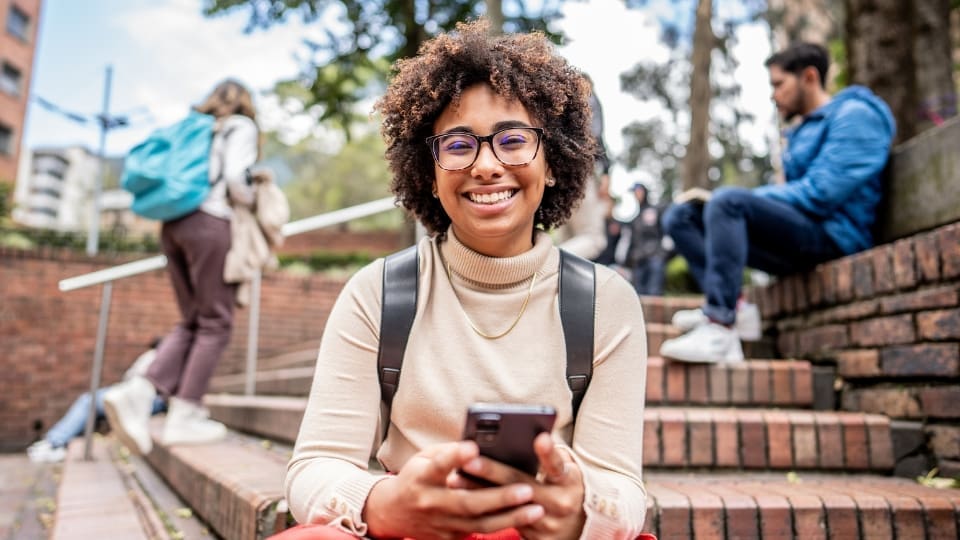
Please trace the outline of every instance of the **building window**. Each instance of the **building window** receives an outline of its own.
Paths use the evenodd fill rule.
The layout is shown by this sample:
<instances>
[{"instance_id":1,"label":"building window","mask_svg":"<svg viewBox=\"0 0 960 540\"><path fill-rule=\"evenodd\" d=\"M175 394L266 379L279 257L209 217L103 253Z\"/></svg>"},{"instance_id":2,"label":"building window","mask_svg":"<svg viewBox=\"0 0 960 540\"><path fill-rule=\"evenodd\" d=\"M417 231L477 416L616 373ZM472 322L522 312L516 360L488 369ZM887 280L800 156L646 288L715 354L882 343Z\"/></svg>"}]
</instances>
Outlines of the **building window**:
<instances>
[{"instance_id":1,"label":"building window","mask_svg":"<svg viewBox=\"0 0 960 540\"><path fill-rule=\"evenodd\" d=\"M13 132L11 128L0 123L0 155L11 155L13 150Z\"/></svg>"},{"instance_id":2,"label":"building window","mask_svg":"<svg viewBox=\"0 0 960 540\"><path fill-rule=\"evenodd\" d=\"M16 6L11 4L7 19L6 31L23 41L28 42L30 26L30 20L29 16Z\"/></svg>"},{"instance_id":3,"label":"building window","mask_svg":"<svg viewBox=\"0 0 960 540\"><path fill-rule=\"evenodd\" d=\"M0 91L2 91L15 96L19 96L21 89L22 74L19 69L7 62L3 62L2 67L2 71L0 71Z\"/></svg>"}]
</instances>

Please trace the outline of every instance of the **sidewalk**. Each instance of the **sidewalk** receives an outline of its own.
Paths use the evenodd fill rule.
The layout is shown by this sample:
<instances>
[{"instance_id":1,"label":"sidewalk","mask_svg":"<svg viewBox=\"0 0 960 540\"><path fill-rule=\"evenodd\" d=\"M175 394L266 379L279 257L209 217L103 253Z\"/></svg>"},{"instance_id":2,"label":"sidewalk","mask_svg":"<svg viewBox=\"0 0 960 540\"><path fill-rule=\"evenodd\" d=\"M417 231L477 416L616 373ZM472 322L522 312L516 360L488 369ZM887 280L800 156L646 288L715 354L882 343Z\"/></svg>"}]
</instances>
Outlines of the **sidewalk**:
<instances>
[{"instance_id":1,"label":"sidewalk","mask_svg":"<svg viewBox=\"0 0 960 540\"><path fill-rule=\"evenodd\" d=\"M24 452L18 453L0 454L0 540L47 540L53 521L58 480L62 470L62 464L32 464Z\"/></svg>"}]
</instances>

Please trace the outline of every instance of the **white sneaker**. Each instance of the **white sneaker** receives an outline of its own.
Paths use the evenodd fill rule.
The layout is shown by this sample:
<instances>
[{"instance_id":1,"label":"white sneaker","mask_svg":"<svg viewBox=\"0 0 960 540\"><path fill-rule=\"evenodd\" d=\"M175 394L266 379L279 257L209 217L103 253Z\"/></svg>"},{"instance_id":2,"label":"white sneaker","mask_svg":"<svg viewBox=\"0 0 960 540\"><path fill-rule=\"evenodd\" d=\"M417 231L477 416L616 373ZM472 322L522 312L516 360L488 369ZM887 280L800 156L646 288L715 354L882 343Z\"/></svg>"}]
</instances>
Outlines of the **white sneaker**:
<instances>
[{"instance_id":1,"label":"white sneaker","mask_svg":"<svg viewBox=\"0 0 960 540\"><path fill-rule=\"evenodd\" d=\"M660 355L668 359L687 362L712 363L738 363L743 361L744 357L740 341L735 330L719 324L710 322L697 326L687 334L665 341L660 348Z\"/></svg>"},{"instance_id":2,"label":"white sneaker","mask_svg":"<svg viewBox=\"0 0 960 540\"><path fill-rule=\"evenodd\" d=\"M45 439L41 439L28 447L27 452L29 460L33 463L55 463L62 462L66 457L66 447L54 447Z\"/></svg>"},{"instance_id":3,"label":"white sneaker","mask_svg":"<svg viewBox=\"0 0 960 540\"><path fill-rule=\"evenodd\" d=\"M122 442L132 451L144 455L148 454L152 449L152 440L148 426L156 393L152 383L143 377L135 376L124 382L115 385L104 393L104 405L105 413L111 428Z\"/></svg>"},{"instance_id":4,"label":"white sneaker","mask_svg":"<svg viewBox=\"0 0 960 540\"><path fill-rule=\"evenodd\" d=\"M177 398L171 398L162 437L164 444L172 445L177 444L200 444L216 442L225 439L228 430L222 423L209 419L209 412L204 408L191 402Z\"/></svg>"},{"instance_id":5,"label":"white sneaker","mask_svg":"<svg viewBox=\"0 0 960 540\"><path fill-rule=\"evenodd\" d=\"M740 339L744 341L759 341L762 336L760 312L756 304L740 300L737 305L735 329ZM678 310L673 316L671 321L672 325L683 331L688 331L709 321L701 308L686 310Z\"/></svg>"}]
</instances>

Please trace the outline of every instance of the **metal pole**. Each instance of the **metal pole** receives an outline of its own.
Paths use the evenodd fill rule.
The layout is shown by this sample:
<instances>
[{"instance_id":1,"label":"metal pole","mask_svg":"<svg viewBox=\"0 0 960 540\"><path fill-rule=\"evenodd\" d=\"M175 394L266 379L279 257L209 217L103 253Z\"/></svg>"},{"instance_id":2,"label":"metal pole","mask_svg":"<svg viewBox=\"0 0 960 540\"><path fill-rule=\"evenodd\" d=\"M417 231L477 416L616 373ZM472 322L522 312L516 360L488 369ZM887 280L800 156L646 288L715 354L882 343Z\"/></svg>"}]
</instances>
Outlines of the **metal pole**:
<instances>
[{"instance_id":1,"label":"metal pole","mask_svg":"<svg viewBox=\"0 0 960 540\"><path fill-rule=\"evenodd\" d=\"M253 395L255 391L255 383L257 364L259 323L261 291L261 280L262 274L260 270L257 270L250 284L250 299L248 326L248 336L246 366L245 381L245 395Z\"/></svg>"},{"instance_id":2,"label":"metal pole","mask_svg":"<svg viewBox=\"0 0 960 540\"><path fill-rule=\"evenodd\" d=\"M93 431L96 419L97 394L101 377L106 335L112 291L112 282L107 282L103 284L94 360L91 376L90 393L90 406L85 427L85 443L84 460L92 461L92 447Z\"/></svg>"},{"instance_id":3,"label":"metal pole","mask_svg":"<svg viewBox=\"0 0 960 540\"><path fill-rule=\"evenodd\" d=\"M105 160L105 147L106 135L109 128L109 107L112 72L112 68L109 64L106 68L103 106L103 110L100 120L101 129L99 147L99 173L94 180L92 206L86 249L87 256L93 256L97 254L98 248L101 207L101 193L106 171Z\"/></svg>"}]
</instances>

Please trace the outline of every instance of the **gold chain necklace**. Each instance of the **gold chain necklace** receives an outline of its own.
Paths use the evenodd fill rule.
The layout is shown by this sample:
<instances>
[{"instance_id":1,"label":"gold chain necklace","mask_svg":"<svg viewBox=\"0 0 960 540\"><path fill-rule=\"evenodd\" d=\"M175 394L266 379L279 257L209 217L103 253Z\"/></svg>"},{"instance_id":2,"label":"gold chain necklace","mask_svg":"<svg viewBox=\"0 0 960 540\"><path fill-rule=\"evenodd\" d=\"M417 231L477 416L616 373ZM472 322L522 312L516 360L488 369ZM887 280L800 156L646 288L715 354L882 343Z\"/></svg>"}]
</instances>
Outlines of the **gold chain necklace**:
<instances>
[{"instance_id":1,"label":"gold chain necklace","mask_svg":"<svg viewBox=\"0 0 960 540\"><path fill-rule=\"evenodd\" d=\"M447 261L446 268L449 282L452 290L457 301L460 306L463 313L473 331L481 337L492 340L500 338L511 332L518 323L524 313L532 294L533 289L537 278L538 272L534 272L531 278L531 281L527 296L524 300L519 312L514 320L506 330L499 334L495 335L490 335L483 332L476 326L463 307L461 301L453 284L452 272L449 261Z\"/></svg>"}]
</instances>

